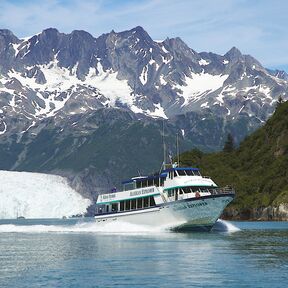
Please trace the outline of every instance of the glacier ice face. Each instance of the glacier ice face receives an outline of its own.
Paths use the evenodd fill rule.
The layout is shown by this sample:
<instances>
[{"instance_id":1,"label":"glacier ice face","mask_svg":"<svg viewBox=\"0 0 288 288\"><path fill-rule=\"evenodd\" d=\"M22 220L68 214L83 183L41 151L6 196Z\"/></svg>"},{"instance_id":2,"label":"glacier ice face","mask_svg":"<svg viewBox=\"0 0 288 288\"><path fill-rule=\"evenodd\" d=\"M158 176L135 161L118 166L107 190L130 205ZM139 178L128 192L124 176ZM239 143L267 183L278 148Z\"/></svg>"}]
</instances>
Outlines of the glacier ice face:
<instances>
[{"instance_id":1,"label":"glacier ice face","mask_svg":"<svg viewBox=\"0 0 288 288\"><path fill-rule=\"evenodd\" d=\"M0 171L0 219L10 219L22 216L26 218L60 218L64 216L70 216L85 213L87 208L91 203L90 199L85 199L69 186L65 178L58 176L38 173L22 172Z\"/></svg>"}]
</instances>

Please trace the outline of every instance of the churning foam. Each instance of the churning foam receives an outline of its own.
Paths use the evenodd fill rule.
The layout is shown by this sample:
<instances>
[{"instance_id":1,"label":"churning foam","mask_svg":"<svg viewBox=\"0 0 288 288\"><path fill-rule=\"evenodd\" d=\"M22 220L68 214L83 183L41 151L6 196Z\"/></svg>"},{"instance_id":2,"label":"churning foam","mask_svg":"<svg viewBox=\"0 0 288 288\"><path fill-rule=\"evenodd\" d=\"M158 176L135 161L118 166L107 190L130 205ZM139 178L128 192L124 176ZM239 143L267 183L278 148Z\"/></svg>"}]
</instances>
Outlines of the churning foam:
<instances>
[{"instance_id":1,"label":"churning foam","mask_svg":"<svg viewBox=\"0 0 288 288\"><path fill-rule=\"evenodd\" d=\"M226 232L231 233L236 232L242 230L231 223L227 221L219 219L218 219L214 226L213 227L212 231L222 232Z\"/></svg>"}]
</instances>

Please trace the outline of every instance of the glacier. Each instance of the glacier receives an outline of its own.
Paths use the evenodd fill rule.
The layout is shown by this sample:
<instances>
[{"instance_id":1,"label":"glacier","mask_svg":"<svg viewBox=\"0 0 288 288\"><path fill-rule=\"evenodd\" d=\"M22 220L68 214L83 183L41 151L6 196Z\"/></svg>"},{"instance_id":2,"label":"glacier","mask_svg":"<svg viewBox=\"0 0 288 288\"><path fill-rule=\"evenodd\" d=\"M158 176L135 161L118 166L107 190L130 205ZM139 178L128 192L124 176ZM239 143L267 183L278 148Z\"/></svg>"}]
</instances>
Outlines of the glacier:
<instances>
[{"instance_id":1,"label":"glacier","mask_svg":"<svg viewBox=\"0 0 288 288\"><path fill-rule=\"evenodd\" d=\"M86 208L91 204L90 200L84 198L69 186L67 180L60 176L28 172L0 171L0 219L12 219L22 216L26 218L58 218L67 217L78 214L82 214L86 212Z\"/></svg>"}]
</instances>

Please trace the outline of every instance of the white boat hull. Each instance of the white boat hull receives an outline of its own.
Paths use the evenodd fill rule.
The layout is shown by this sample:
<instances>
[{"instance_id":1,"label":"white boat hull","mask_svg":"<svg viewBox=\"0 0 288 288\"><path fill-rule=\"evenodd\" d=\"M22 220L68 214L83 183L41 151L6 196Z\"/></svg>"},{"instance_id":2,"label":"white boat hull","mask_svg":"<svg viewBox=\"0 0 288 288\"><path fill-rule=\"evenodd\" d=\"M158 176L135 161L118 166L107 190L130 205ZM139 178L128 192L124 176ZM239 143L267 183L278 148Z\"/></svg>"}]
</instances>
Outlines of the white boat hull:
<instances>
[{"instance_id":1,"label":"white boat hull","mask_svg":"<svg viewBox=\"0 0 288 288\"><path fill-rule=\"evenodd\" d=\"M138 225L142 225L154 227L161 227L172 230L204 230L209 231L213 226L222 213L224 209L233 199L235 195L227 194L223 194L219 195L216 195L197 198L193 198L172 202L168 202L154 207L138 210L105 214L95 216L96 221L99 225L109 223L109 222L120 221Z\"/></svg>"}]
</instances>

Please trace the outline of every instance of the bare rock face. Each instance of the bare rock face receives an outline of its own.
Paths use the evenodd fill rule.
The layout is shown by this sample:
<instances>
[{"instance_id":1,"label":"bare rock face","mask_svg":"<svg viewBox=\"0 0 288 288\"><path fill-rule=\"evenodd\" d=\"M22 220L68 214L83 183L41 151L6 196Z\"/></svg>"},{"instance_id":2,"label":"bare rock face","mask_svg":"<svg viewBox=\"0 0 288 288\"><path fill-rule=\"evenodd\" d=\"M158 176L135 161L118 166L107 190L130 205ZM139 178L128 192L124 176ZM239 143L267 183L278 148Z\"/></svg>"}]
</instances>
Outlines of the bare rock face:
<instances>
[{"instance_id":1,"label":"bare rock face","mask_svg":"<svg viewBox=\"0 0 288 288\"><path fill-rule=\"evenodd\" d=\"M260 208L241 210L241 212L236 209L230 208L226 209L223 215L223 218L229 220L241 220L262 221L288 221L288 204L286 203L282 203L276 206L271 206Z\"/></svg>"}]
</instances>

